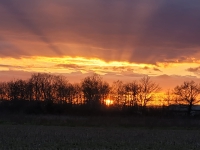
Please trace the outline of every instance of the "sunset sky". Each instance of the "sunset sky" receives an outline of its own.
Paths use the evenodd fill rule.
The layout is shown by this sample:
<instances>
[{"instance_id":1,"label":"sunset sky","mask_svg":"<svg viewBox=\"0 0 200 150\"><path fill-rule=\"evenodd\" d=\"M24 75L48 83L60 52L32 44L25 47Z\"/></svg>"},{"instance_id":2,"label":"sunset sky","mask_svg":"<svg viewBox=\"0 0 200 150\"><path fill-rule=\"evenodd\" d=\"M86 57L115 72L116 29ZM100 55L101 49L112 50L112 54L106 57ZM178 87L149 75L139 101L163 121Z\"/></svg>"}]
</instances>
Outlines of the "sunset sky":
<instances>
[{"instance_id":1,"label":"sunset sky","mask_svg":"<svg viewBox=\"0 0 200 150\"><path fill-rule=\"evenodd\" d=\"M102 75L104 79L110 82L117 80L130 81L139 79L145 75L149 75L155 81L164 89L172 88L183 81L192 80L200 82L200 0L99 0L0 0L0 80L3 81L20 78L25 79L35 72L45 72L66 75L71 82L78 82L86 76L95 73Z\"/></svg>"}]
</instances>

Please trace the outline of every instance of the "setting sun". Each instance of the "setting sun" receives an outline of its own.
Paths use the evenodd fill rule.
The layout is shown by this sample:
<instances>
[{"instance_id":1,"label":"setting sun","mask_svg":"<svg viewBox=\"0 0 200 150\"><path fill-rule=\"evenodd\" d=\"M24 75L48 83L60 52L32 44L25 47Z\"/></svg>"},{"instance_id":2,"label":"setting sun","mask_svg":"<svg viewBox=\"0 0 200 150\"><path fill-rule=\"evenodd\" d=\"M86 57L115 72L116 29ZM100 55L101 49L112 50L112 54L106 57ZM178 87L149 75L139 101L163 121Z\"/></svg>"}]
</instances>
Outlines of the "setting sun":
<instances>
[{"instance_id":1,"label":"setting sun","mask_svg":"<svg viewBox=\"0 0 200 150\"><path fill-rule=\"evenodd\" d=\"M106 99L105 102L106 105L109 106L113 104L113 101L109 99Z\"/></svg>"}]
</instances>

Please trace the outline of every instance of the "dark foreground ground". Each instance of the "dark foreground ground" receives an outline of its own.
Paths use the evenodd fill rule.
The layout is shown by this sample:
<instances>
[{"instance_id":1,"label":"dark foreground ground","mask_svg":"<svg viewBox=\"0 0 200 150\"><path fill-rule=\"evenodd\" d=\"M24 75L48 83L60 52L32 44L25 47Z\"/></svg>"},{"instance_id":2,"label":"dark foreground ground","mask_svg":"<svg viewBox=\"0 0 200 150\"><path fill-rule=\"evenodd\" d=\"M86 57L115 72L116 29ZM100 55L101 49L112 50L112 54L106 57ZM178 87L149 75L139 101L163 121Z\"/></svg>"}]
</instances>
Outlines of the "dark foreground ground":
<instances>
[{"instance_id":1,"label":"dark foreground ground","mask_svg":"<svg viewBox=\"0 0 200 150\"><path fill-rule=\"evenodd\" d=\"M200 128L199 119L179 119L175 118L171 119L155 118L150 117L146 118L122 117L84 117L50 116L33 116L13 115L1 116L0 117L0 149L11 150L30 150L45 149L49 150L80 149L125 149L146 150L150 149L161 150L200 150Z\"/></svg>"}]
</instances>

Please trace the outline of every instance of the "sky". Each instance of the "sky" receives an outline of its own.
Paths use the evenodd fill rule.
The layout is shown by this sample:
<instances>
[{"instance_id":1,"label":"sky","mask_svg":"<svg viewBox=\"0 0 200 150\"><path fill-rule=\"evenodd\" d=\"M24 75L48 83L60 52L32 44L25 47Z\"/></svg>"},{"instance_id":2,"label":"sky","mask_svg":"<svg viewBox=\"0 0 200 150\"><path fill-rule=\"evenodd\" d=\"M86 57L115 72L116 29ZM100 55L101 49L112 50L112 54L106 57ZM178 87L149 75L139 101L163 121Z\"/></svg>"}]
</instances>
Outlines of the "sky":
<instances>
[{"instance_id":1,"label":"sky","mask_svg":"<svg viewBox=\"0 0 200 150\"><path fill-rule=\"evenodd\" d=\"M189 80L200 82L200 1L196 0L115 0L16 0L0 0L0 81L7 81L15 79L26 79L33 73L41 72L64 75L72 82L79 82L85 77L94 73L100 74L103 78L109 82L120 80L127 82L140 79L146 75L148 75L164 89L168 89Z\"/></svg>"}]
</instances>

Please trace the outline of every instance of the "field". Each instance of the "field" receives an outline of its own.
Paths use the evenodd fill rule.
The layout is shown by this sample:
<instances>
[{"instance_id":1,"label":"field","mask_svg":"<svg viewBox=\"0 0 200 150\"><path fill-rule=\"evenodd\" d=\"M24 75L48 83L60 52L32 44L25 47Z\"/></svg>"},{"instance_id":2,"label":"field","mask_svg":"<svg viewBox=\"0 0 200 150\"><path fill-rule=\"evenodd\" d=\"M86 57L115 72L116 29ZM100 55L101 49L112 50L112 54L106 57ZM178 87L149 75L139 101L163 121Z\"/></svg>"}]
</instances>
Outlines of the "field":
<instances>
[{"instance_id":1,"label":"field","mask_svg":"<svg viewBox=\"0 0 200 150\"><path fill-rule=\"evenodd\" d=\"M147 121L154 119L153 118L143 119L139 118L131 119L131 117L126 118L120 117L121 121L118 117L80 117L48 116L17 116L10 115L9 117L1 116L0 131L0 149L10 150L21 149L27 150L30 149L34 150L39 149L55 150L70 149L126 149L145 150L149 149L162 150L188 150L190 149L195 150L200 150L200 131L197 125L198 119L195 123L190 121L190 125L179 121L173 125L164 126L164 121L154 124L150 122L149 126ZM170 123L170 120L166 121Z\"/></svg>"}]
</instances>

